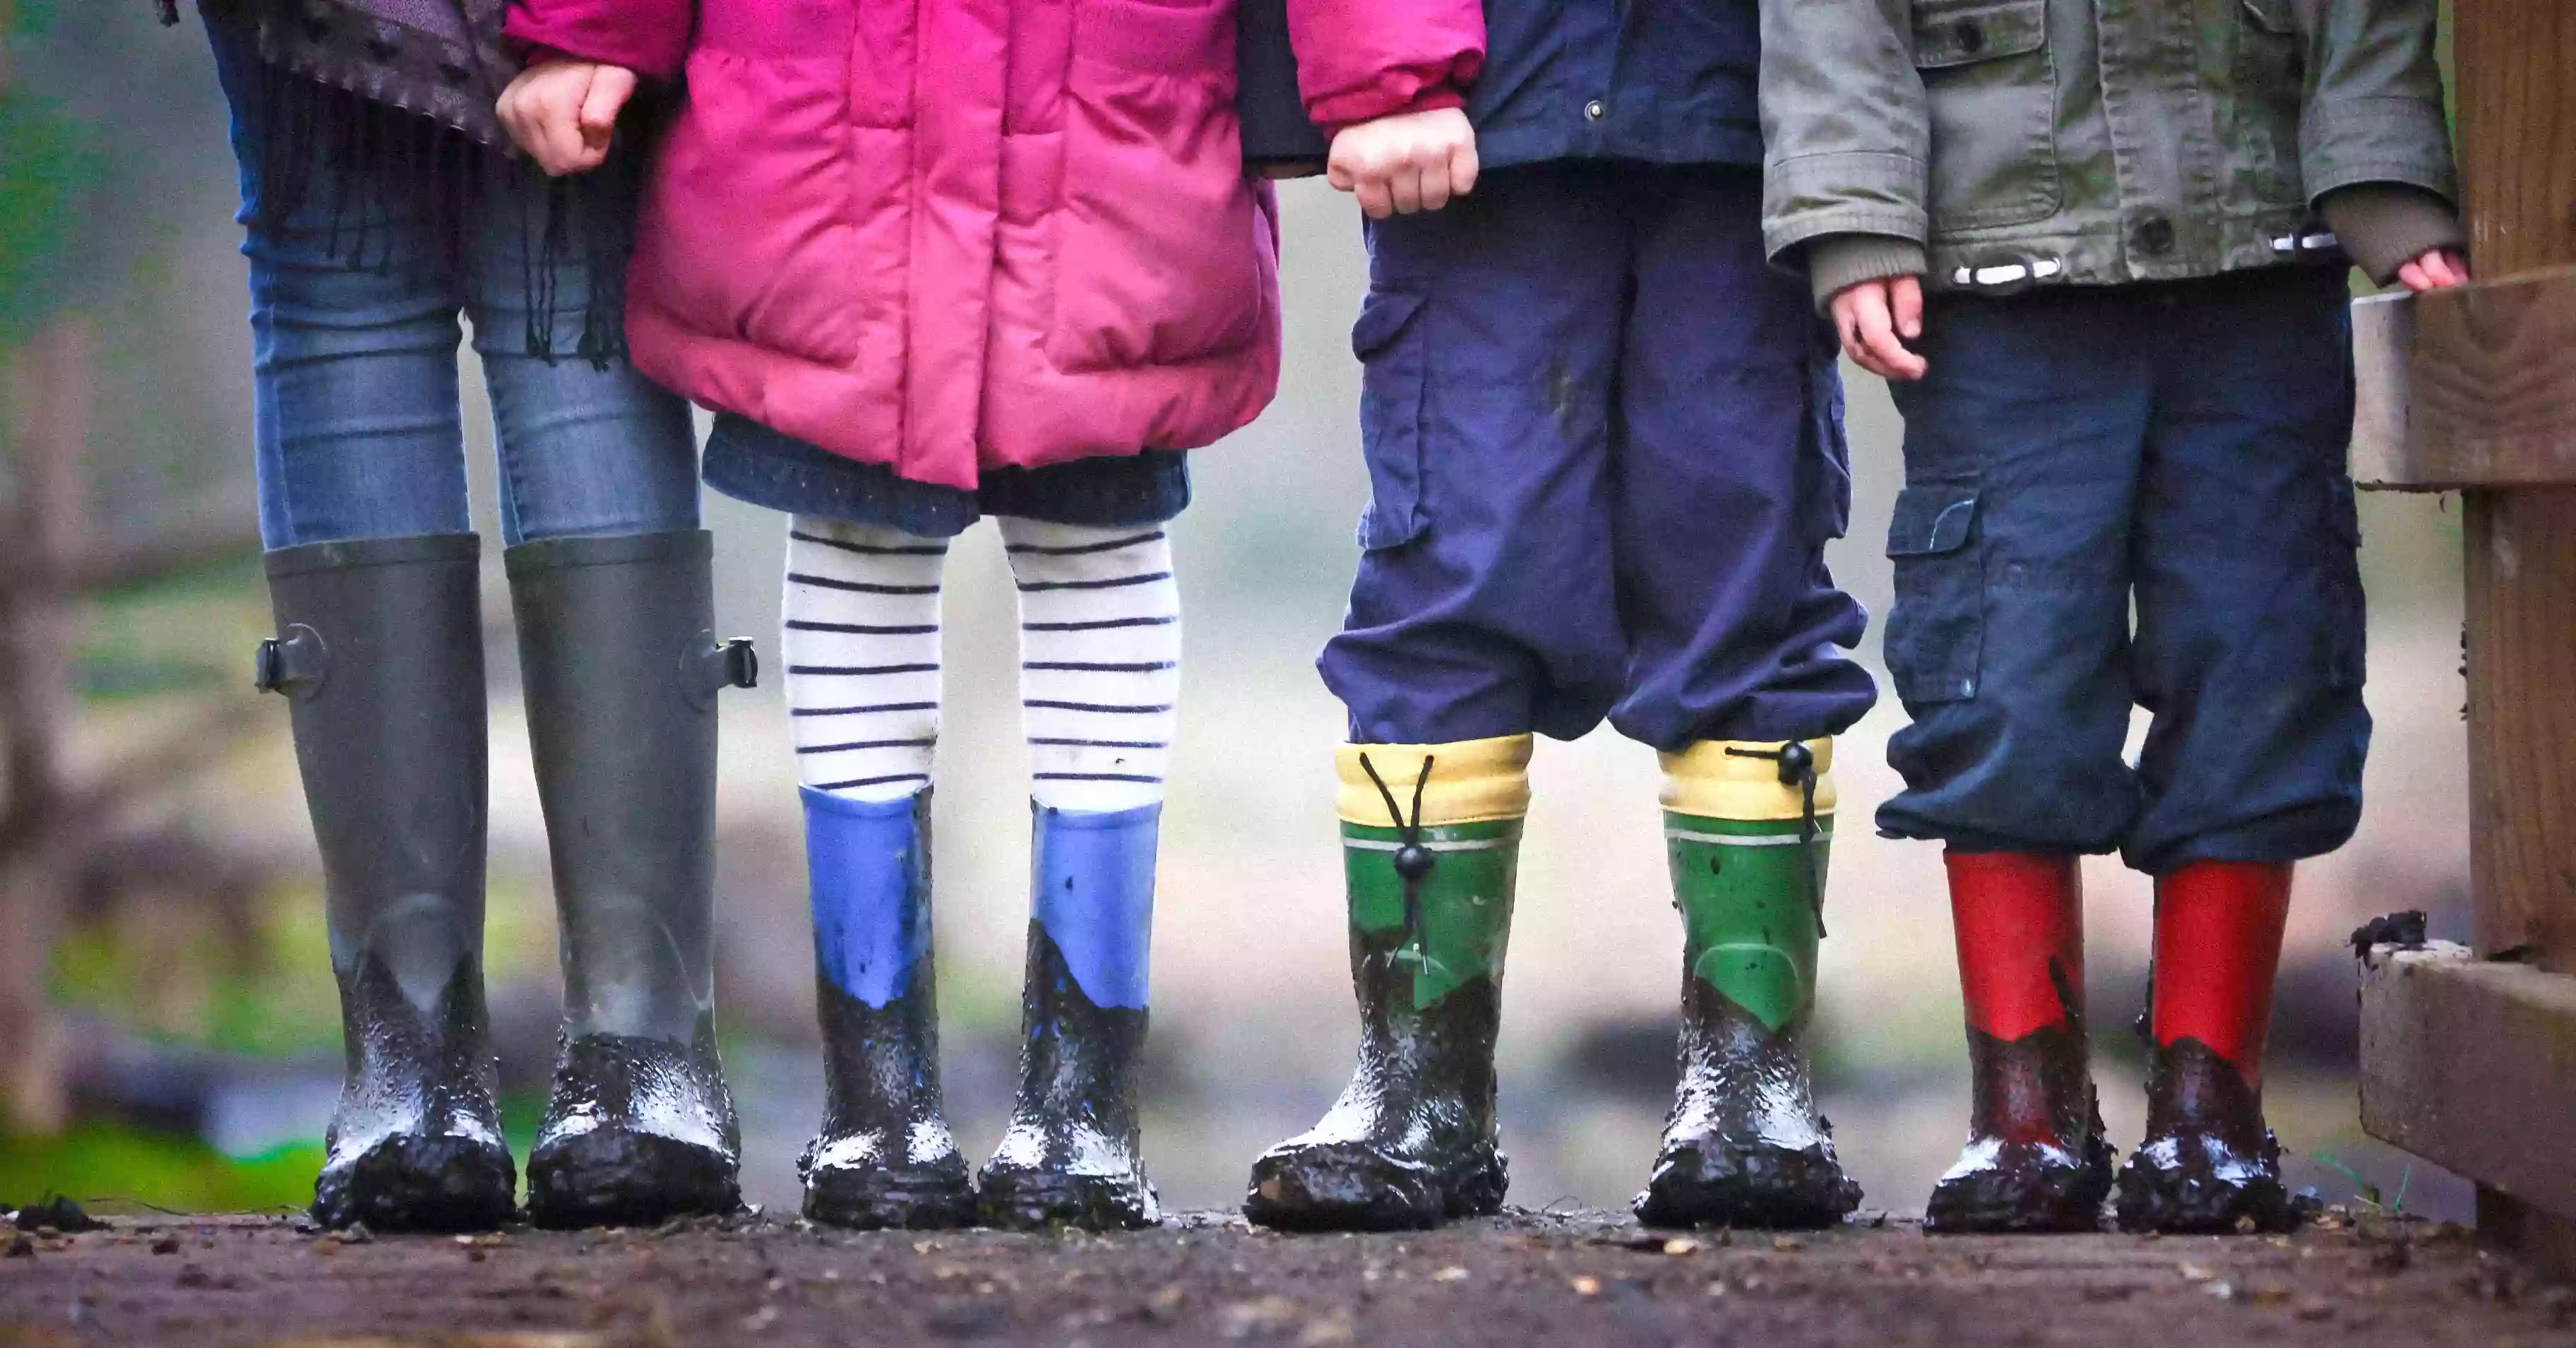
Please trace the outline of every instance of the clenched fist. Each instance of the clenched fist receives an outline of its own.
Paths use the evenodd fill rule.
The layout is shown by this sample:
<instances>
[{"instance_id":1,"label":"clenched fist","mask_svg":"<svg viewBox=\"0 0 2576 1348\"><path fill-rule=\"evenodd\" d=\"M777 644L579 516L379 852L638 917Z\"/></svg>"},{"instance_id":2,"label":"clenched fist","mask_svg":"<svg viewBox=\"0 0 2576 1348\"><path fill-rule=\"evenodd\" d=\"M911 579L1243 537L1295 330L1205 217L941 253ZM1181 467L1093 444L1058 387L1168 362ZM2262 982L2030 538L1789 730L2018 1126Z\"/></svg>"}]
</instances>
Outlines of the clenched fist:
<instances>
[{"instance_id":1,"label":"clenched fist","mask_svg":"<svg viewBox=\"0 0 2576 1348\"><path fill-rule=\"evenodd\" d=\"M637 88L637 76L625 67L559 59L531 67L515 78L501 95L496 108L499 120L514 142L552 176L591 171L603 163L609 151L618 114Z\"/></svg>"},{"instance_id":2,"label":"clenched fist","mask_svg":"<svg viewBox=\"0 0 2576 1348\"><path fill-rule=\"evenodd\" d=\"M1444 208L1453 197L1471 193L1479 172L1474 129L1462 109L1441 109L1386 117L1348 127L1333 137L1326 175L1333 188L1353 193L1364 212L1372 219Z\"/></svg>"},{"instance_id":3,"label":"clenched fist","mask_svg":"<svg viewBox=\"0 0 2576 1348\"><path fill-rule=\"evenodd\" d=\"M1833 294L1828 308L1845 353L1865 369L1895 382L1919 380L1928 372L1928 362L1904 344L1922 335L1924 318L1923 288L1919 277L1907 275L1857 283Z\"/></svg>"}]
</instances>

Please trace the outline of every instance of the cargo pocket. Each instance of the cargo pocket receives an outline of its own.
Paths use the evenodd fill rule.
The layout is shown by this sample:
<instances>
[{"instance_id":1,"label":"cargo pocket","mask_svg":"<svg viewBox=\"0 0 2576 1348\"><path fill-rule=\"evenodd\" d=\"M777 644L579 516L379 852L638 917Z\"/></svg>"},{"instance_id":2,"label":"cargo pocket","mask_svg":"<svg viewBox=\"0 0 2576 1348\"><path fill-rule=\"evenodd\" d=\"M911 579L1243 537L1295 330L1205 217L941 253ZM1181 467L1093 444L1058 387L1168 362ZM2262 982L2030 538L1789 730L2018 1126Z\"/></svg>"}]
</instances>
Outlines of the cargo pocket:
<instances>
[{"instance_id":1,"label":"cargo pocket","mask_svg":"<svg viewBox=\"0 0 2576 1348\"><path fill-rule=\"evenodd\" d=\"M2290 0L2241 0L2234 115L2238 127L2234 142L2263 208L2300 210L2306 206L2300 162L2299 133L2304 84L2304 59Z\"/></svg>"},{"instance_id":2,"label":"cargo pocket","mask_svg":"<svg viewBox=\"0 0 2576 1348\"><path fill-rule=\"evenodd\" d=\"M1975 545L1979 494L1975 484L1934 484L1903 489L1898 496L1886 552L1895 564L1896 596L1885 633L1886 663L1900 698L1909 705L1965 700L1976 696L1982 647L1984 587L1981 551Z\"/></svg>"},{"instance_id":3,"label":"cargo pocket","mask_svg":"<svg viewBox=\"0 0 2576 1348\"><path fill-rule=\"evenodd\" d=\"M1420 318L1425 296L1410 292L1378 290L1371 293L1353 330L1353 351L1364 365L1361 422L1372 499L1359 525L1358 542L1363 549L1397 548L1418 538L1428 524L1422 505L1424 391L1427 380L1427 359Z\"/></svg>"},{"instance_id":4,"label":"cargo pocket","mask_svg":"<svg viewBox=\"0 0 2576 1348\"><path fill-rule=\"evenodd\" d=\"M2328 672L2333 688L2348 690L2361 689L2367 678L2367 604L2358 564L2358 553L2362 540L2354 485L2349 478L2338 473L2332 480L2327 519L2332 550L2327 557L2329 599L2336 619L2328 636Z\"/></svg>"},{"instance_id":5,"label":"cargo pocket","mask_svg":"<svg viewBox=\"0 0 2576 1348\"><path fill-rule=\"evenodd\" d=\"M1936 232L2006 226L2043 220L2057 212L2062 197L2055 137L2057 115L2054 65L2047 43L2048 0L1940 0L1915 4L1913 22L1917 67L1927 95L1932 144L1938 148L1930 180L1930 210Z\"/></svg>"}]
</instances>

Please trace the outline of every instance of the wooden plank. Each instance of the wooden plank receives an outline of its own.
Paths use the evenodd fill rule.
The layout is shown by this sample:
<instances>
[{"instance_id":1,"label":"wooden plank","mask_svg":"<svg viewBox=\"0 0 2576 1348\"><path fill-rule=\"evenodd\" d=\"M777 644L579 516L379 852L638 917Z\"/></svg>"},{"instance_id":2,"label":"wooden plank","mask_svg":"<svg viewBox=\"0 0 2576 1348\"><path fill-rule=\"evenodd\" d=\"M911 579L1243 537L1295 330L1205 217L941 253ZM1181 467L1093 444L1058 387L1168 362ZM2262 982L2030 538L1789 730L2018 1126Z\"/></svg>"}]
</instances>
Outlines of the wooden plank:
<instances>
[{"instance_id":1,"label":"wooden plank","mask_svg":"<svg viewBox=\"0 0 2576 1348\"><path fill-rule=\"evenodd\" d=\"M2576 777L2569 772L2576 759L2576 487L2469 493L2465 499L2466 653L2470 715L2469 791L2474 935L2481 956L2530 959L2561 972L2576 971Z\"/></svg>"},{"instance_id":2,"label":"wooden plank","mask_svg":"<svg viewBox=\"0 0 2576 1348\"><path fill-rule=\"evenodd\" d=\"M2349 466L2356 485L2362 489L2407 491L2448 489L2419 482L2409 444L2412 368L2416 342L2414 295L2401 290L2356 299L2351 310L2357 397Z\"/></svg>"},{"instance_id":3,"label":"wooden plank","mask_svg":"<svg viewBox=\"0 0 2576 1348\"><path fill-rule=\"evenodd\" d=\"M2479 960L2462 946L2438 943L2419 952L2381 948L2363 977L2361 1000L2361 1123L2370 1134L2450 1168L2507 1197L2559 1219L2576 1217L2576 977L2547 973L2522 965Z\"/></svg>"},{"instance_id":4,"label":"wooden plank","mask_svg":"<svg viewBox=\"0 0 2576 1348\"><path fill-rule=\"evenodd\" d=\"M2385 460L2370 467L2380 485L2412 490L2442 490L2483 486L2544 486L2576 484L2576 268L2564 268L2412 297L2411 302L2355 310L2356 361L2374 360L2356 423L2357 444L2366 431L2361 412L2378 421L2367 432L2391 441ZM2391 389L2386 369L2406 322L2387 313L2391 308L2411 311L2412 353L2405 376ZM2382 405L2393 397L2404 401L2393 414Z\"/></svg>"}]
</instances>

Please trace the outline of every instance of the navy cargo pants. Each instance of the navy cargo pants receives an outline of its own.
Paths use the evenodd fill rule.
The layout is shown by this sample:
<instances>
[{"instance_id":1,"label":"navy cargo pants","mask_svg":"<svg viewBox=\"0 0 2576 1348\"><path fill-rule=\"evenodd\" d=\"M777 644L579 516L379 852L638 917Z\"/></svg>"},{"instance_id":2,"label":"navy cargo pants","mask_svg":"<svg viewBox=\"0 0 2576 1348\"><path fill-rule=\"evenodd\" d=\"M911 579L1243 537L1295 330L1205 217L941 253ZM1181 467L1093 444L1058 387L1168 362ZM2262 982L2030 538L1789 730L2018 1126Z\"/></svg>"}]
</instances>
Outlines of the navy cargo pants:
<instances>
[{"instance_id":1,"label":"navy cargo pants","mask_svg":"<svg viewBox=\"0 0 2576 1348\"><path fill-rule=\"evenodd\" d=\"M1346 624L1318 662L1326 682L1347 706L1353 742L1430 744L1529 733L1578 738L1608 717L1622 734L1667 751L1704 739L1772 741L1838 734L1866 712L1876 696L1869 675L1841 653L1862 636L1864 612L1831 584L1821 553L1847 522L1849 482L1832 337L1812 314L1804 280L1767 268L1759 239L1760 180L1753 169L1576 162L1497 169L1445 209L1370 225L1371 292L1353 338L1365 366L1363 428L1372 492Z\"/></svg>"},{"instance_id":2,"label":"navy cargo pants","mask_svg":"<svg viewBox=\"0 0 2576 1348\"><path fill-rule=\"evenodd\" d=\"M2197 861L2289 862L2338 848L2357 826L2370 720L2363 704L2364 608L2356 558L2358 526L2345 460L2354 408L2347 295L2340 270L2301 266L2202 281L2045 292L2014 299L1933 297L1920 347L1931 373L1894 391L1906 421L1906 480L1889 537L1898 595L1885 637L1889 670L1913 722L1889 747L1908 788L1879 811L1881 831L1980 851L2123 852L2131 866L2160 875ZM2153 715L2135 767L2122 757L2133 704Z\"/></svg>"}]
</instances>

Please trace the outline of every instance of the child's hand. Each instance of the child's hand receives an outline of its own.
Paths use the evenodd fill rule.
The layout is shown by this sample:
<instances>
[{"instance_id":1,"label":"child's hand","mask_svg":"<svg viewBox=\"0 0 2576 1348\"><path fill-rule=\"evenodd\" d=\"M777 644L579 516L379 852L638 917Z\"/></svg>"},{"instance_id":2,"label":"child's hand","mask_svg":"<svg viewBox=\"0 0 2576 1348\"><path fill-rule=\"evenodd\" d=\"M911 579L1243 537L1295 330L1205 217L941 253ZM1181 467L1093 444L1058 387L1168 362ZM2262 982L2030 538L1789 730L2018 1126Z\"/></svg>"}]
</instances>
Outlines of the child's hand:
<instances>
[{"instance_id":1,"label":"child's hand","mask_svg":"<svg viewBox=\"0 0 2576 1348\"><path fill-rule=\"evenodd\" d=\"M2461 253L2448 247L2429 250L2404 264L2398 272L2398 278L2411 292L2421 292L2464 285L2471 279L2468 263Z\"/></svg>"},{"instance_id":2,"label":"child's hand","mask_svg":"<svg viewBox=\"0 0 2576 1348\"><path fill-rule=\"evenodd\" d=\"M618 66L557 59L526 69L509 84L498 101L497 115L505 131L550 175L559 176L596 169L608 155L618 114L634 92L638 81L633 71Z\"/></svg>"},{"instance_id":3,"label":"child's hand","mask_svg":"<svg viewBox=\"0 0 2576 1348\"><path fill-rule=\"evenodd\" d=\"M1920 380L1928 370L1928 361L1906 348L1902 342L1922 335L1923 295L1920 277L1905 275L1857 283L1833 294L1828 305L1845 353L1864 368L1892 381Z\"/></svg>"},{"instance_id":4,"label":"child's hand","mask_svg":"<svg viewBox=\"0 0 2576 1348\"><path fill-rule=\"evenodd\" d=\"M1473 128L1463 110L1451 108L1391 116L1347 127L1333 138L1327 168L1328 181L1337 189L1354 193L1363 211L1372 219L1443 208L1455 196L1471 193L1480 172Z\"/></svg>"}]
</instances>

